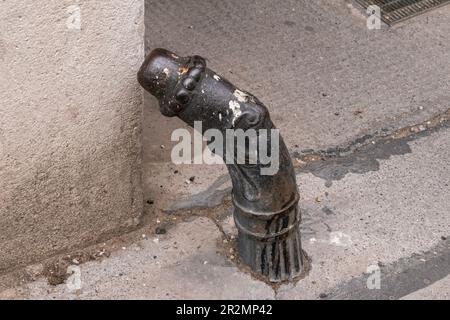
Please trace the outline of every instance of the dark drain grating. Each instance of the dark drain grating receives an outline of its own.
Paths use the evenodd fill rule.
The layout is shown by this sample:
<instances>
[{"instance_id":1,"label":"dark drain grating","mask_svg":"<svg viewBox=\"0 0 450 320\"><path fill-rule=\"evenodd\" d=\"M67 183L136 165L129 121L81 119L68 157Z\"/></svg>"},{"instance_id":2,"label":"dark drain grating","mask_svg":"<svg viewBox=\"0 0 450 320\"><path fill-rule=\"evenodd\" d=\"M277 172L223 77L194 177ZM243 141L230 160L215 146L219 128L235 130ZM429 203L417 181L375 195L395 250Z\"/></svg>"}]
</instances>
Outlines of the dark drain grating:
<instances>
[{"instance_id":1,"label":"dark drain grating","mask_svg":"<svg viewBox=\"0 0 450 320\"><path fill-rule=\"evenodd\" d=\"M381 11L381 19L389 25L399 22L417 15L425 12L431 9L450 3L450 0L354 0L366 9L372 5L376 5L380 7Z\"/></svg>"}]
</instances>

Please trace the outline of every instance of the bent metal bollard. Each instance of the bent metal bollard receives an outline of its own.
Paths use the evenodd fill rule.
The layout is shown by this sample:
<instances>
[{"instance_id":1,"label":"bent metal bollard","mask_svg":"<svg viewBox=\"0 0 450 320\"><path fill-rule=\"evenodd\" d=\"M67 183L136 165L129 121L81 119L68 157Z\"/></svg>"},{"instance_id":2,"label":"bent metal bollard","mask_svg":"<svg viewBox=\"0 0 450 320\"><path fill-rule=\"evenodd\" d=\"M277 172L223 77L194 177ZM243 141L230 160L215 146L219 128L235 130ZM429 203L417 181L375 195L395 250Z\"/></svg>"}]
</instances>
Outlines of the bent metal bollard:
<instances>
[{"instance_id":1,"label":"bent metal bollard","mask_svg":"<svg viewBox=\"0 0 450 320\"><path fill-rule=\"evenodd\" d=\"M272 175L261 175L261 169L266 166L258 160L256 164L240 164L236 161L227 164L233 186L232 197L234 205L234 218L238 231L238 246L241 259L254 271L266 277L272 282L292 280L303 272L305 259L301 247L300 227L301 216L298 207L299 196L293 166L287 149L280 136L279 141L279 170ZM266 107L254 96L238 89L229 82L206 67L205 59L199 56L182 57L163 49L156 49L147 56L138 74L139 84L159 100L160 110L164 116L176 116L192 127L197 120L202 122L202 135L209 129L218 129L225 137L227 129L257 130L264 129L275 129ZM225 160L227 150L220 154ZM271 135L266 143L271 144Z\"/></svg>"}]
</instances>

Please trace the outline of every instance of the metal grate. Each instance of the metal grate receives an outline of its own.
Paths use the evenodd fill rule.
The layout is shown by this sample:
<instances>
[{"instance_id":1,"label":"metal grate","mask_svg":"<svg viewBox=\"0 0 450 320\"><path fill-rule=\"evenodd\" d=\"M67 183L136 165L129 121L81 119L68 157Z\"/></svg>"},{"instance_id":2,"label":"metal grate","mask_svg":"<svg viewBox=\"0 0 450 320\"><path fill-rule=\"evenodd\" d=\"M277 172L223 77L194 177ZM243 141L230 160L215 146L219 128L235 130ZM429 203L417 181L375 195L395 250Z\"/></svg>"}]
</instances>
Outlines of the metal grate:
<instances>
[{"instance_id":1,"label":"metal grate","mask_svg":"<svg viewBox=\"0 0 450 320\"><path fill-rule=\"evenodd\" d=\"M354 0L366 9L372 5L376 5L380 7L381 11L381 18L386 24L391 25L425 12L431 9L450 3L450 0Z\"/></svg>"}]
</instances>

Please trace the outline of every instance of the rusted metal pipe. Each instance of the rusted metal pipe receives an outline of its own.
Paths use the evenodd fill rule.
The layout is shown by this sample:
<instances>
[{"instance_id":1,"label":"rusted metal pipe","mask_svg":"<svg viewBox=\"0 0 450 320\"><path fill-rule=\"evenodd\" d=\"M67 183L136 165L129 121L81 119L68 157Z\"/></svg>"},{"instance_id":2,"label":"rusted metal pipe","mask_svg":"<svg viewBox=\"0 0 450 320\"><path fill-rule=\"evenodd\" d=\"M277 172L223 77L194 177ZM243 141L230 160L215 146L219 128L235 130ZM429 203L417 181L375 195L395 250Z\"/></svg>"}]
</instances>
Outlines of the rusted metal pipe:
<instances>
[{"instance_id":1,"label":"rusted metal pipe","mask_svg":"<svg viewBox=\"0 0 450 320\"><path fill-rule=\"evenodd\" d=\"M279 170L272 175L261 175L261 169L268 165L259 162L255 164L239 164L235 161L227 164L233 186L234 219L238 230L238 242L240 257L252 270L266 277L273 282L278 282L292 280L302 274L305 264L303 252L301 248L300 225L301 217L298 207L299 195L291 158L281 136L279 140ZM160 110L166 116L176 116L192 127L195 121L202 121L202 135L208 129L217 129L226 136L226 129L256 129L275 129L266 107L254 96L237 88L224 78L207 68L205 59L199 56L182 57L163 49L156 49L147 56L138 74L138 80L142 86L159 100ZM238 106L238 112L233 112L234 106ZM226 159L226 150L220 156ZM268 145L274 143L269 136Z\"/></svg>"}]
</instances>

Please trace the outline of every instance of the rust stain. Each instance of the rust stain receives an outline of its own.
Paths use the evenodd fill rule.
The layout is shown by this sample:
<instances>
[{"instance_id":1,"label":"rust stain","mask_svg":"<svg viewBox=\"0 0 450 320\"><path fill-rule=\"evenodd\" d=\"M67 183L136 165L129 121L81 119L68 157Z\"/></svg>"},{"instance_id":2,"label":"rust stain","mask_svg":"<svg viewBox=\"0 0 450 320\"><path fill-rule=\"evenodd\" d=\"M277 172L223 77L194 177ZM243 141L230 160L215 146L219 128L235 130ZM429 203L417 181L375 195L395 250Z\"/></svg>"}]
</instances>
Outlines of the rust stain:
<instances>
[{"instance_id":1,"label":"rust stain","mask_svg":"<svg viewBox=\"0 0 450 320\"><path fill-rule=\"evenodd\" d=\"M189 69L188 68L183 66L184 67L180 67L178 71L179 71L180 74L185 74L187 73Z\"/></svg>"}]
</instances>

